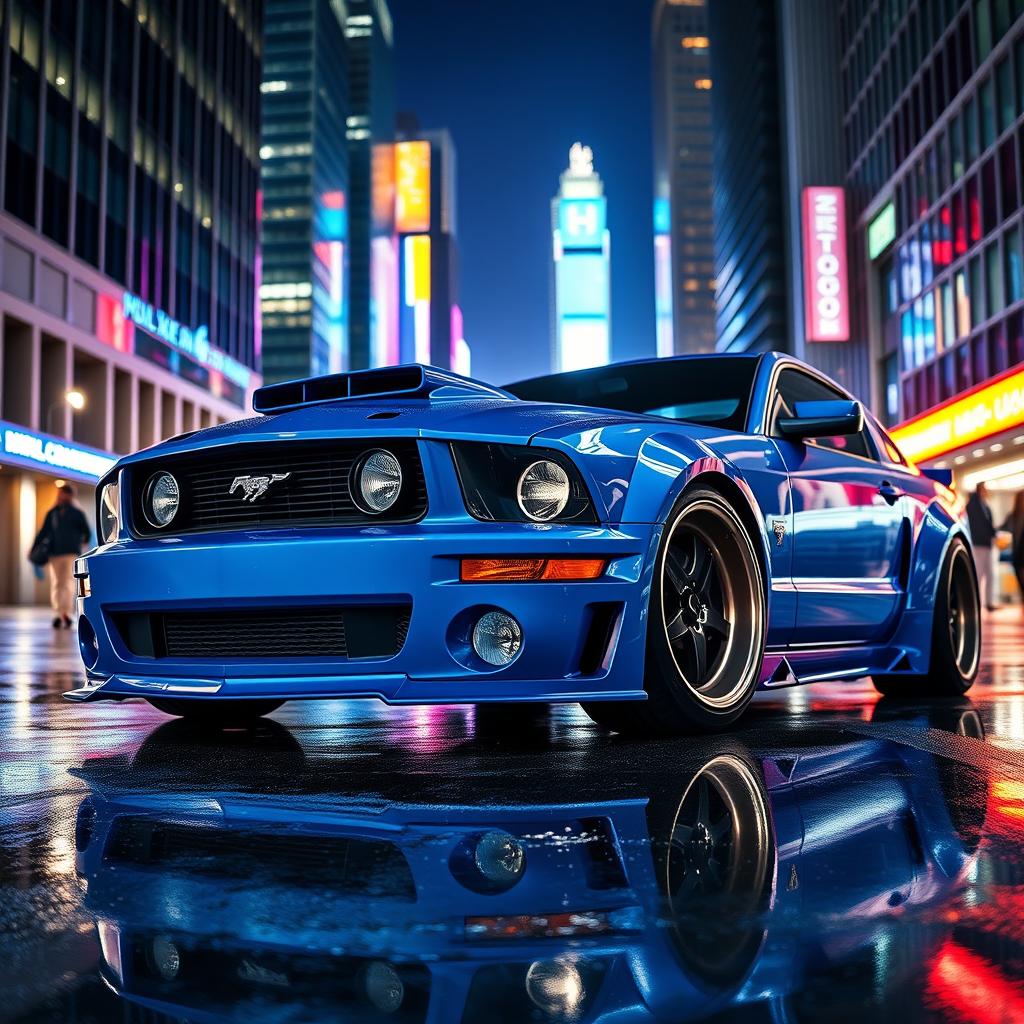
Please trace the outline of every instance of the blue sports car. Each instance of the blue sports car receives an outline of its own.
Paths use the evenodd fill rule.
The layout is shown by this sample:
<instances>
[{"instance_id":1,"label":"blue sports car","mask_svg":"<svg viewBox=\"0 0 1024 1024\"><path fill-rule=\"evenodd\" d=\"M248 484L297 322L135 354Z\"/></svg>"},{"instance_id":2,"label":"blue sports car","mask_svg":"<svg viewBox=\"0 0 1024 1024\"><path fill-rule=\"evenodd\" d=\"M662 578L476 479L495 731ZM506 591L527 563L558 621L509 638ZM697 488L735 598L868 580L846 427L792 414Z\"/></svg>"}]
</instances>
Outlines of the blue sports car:
<instances>
[{"instance_id":1,"label":"blue sports car","mask_svg":"<svg viewBox=\"0 0 1024 1024\"><path fill-rule=\"evenodd\" d=\"M76 563L86 684L65 695L78 701L142 697L168 713L225 722L267 714L287 699L376 697L391 704L577 702L603 727L640 734L718 729L736 720L759 688L870 675L883 694L958 695L970 687L980 663L980 610L974 562L949 482L909 466L875 419L834 382L793 358L773 354L698 356L634 362L539 378L500 388L416 364L263 386L254 394L256 417L177 437L121 460L98 487L99 546Z\"/></svg>"}]
</instances>

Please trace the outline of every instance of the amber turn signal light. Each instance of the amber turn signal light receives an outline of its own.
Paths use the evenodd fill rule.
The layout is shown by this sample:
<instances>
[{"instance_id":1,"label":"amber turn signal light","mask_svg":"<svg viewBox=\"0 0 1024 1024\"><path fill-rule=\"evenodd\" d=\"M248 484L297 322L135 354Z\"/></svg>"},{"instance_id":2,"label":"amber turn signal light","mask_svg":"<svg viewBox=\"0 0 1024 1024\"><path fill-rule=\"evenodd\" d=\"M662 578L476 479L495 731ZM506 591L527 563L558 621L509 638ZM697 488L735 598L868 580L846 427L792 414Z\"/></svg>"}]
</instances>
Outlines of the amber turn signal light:
<instances>
[{"instance_id":1,"label":"amber turn signal light","mask_svg":"<svg viewBox=\"0 0 1024 1024\"><path fill-rule=\"evenodd\" d=\"M467 558L461 560L461 580L481 582L520 581L559 581L592 580L601 576L607 563L607 559L581 558Z\"/></svg>"}]
</instances>

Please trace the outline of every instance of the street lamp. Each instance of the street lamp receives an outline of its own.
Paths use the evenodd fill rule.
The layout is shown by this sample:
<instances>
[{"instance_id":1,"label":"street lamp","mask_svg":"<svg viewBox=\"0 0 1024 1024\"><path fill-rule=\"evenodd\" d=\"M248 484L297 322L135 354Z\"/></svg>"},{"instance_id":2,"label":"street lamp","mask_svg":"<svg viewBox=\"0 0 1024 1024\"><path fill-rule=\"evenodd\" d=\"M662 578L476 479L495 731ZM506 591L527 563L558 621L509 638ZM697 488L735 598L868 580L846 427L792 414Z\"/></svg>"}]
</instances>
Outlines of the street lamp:
<instances>
[{"instance_id":1,"label":"street lamp","mask_svg":"<svg viewBox=\"0 0 1024 1024\"><path fill-rule=\"evenodd\" d=\"M51 434L55 433L53 426L53 414L66 404L74 413L84 410L86 403L86 396L84 392L76 387L66 390L62 398L50 406L47 412L47 432Z\"/></svg>"}]
</instances>

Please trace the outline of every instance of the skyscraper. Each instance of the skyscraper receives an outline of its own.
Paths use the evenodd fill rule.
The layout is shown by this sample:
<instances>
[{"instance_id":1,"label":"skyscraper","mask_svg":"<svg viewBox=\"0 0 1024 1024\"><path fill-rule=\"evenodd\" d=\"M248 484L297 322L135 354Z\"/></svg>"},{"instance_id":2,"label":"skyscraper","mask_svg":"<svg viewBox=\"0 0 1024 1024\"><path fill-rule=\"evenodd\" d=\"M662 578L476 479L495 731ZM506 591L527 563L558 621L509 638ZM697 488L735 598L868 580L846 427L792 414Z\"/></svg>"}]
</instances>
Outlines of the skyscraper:
<instances>
[{"instance_id":1,"label":"skyscraper","mask_svg":"<svg viewBox=\"0 0 1024 1024\"><path fill-rule=\"evenodd\" d=\"M656 0L653 17L655 297L658 355L713 351L715 343L715 299L712 194L711 64L707 14L704 0Z\"/></svg>"},{"instance_id":2,"label":"skyscraper","mask_svg":"<svg viewBox=\"0 0 1024 1024\"><path fill-rule=\"evenodd\" d=\"M0 385L0 603L28 602L44 598L23 556L60 480L74 480L87 513L94 507L91 487L119 454L244 414L251 390L260 383L255 288L258 273L259 107L262 4L256 0L174 4L63 0L6 0L0 20Z\"/></svg>"},{"instance_id":3,"label":"skyscraper","mask_svg":"<svg viewBox=\"0 0 1024 1024\"><path fill-rule=\"evenodd\" d=\"M348 69L350 106L346 124L350 174L350 246L349 250L350 340L351 365L356 368L393 363L398 357L398 254L394 226L394 133L395 127L393 31L387 0L349 0L346 33L349 48Z\"/></svg>"},{"instance_id":4,"label":"skyscraper","mask_svg":"<svg viewBox=\"0 0 1024 1024\"><path fill-rule=\"evenodd\" d=\"M839 0L715 0L709 5L714 133L714 214L717 348L724 351L783 350L813 362L867 401L872 397L865 350L850 326L850 298L846 270L841 79L839 73Z\"/></svg>"},{"instance_id":5,"label":"skyscraper","mask_svg":"<svg viewBox=\"0 0 1024 1024\"><path fill-rule=\"evenodd\" d=\"M569 167L560 176L559 189L551 204L553 245L552 292L552 362L556 372L606 364L611 358L610 234L607 228L607 204L602 180L594 168L592 149L578 142L569 149Z\"/></svg>"},{"instance_id":6,"label":"skyscraper","mask_svg":"<svg viewBox=\"0 0 1024 1024\"><path fill-rule=\"evenodd\" d=\"M1013 496L1024 487L1024 194L1024 5L994 0L969 3L914 3L871 11L851 2L841 4L841 65L847 99L844 117L851 230L851 266L859 328L869 346L879 411L905 454L916 462L952 470L963 493L986 481L997 523L1009 513Z\"/></svg>"},{"instance_id":7,"label":"skyscraper","mask_svg":"<svg viewBox=\"0 0 1024 1024\"><path fill-rule=\"evenodd\" d=\"M469 351L463 333L462 313L458 303L458 261L455 199L456 185L456 153L448 130L421 131L412 116L403 114L394 150L395 182L394 221L400 244L400 358L402 362L416 361L469 372Z\"/></svg>"},{"instance_id":8,"label":"skyscraper","mask_svg":"<svg viewBox=\"0 0 1024 1024\"><path fill-rule=\"evenodd\" d=\"M349 176L344 125L349 110L344 0L267 0L262 97L263 270L260 292L263 333L263 373L269 382L337 371L348 366L345 265L348 236Z\"/></svg>"}]
</instances>

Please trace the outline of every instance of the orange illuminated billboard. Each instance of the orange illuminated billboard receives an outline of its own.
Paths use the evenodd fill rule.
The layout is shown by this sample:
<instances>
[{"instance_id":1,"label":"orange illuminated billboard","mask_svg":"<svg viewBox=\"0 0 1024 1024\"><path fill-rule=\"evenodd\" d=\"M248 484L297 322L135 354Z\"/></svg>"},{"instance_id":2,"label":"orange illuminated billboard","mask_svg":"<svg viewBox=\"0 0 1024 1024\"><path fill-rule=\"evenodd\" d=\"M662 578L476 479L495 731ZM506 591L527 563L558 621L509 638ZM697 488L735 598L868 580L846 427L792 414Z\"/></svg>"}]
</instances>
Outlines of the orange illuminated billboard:
<instances>
[{"instance_id":1,"label":"orange illuminated billboard","mask_svg":"<svg viewBox=\"0 0 1024 1024\"><path fill-rule=\"evenodd\" d=\"M1016 369L897 427L890 433L905 456L913 462L927 461L968 445L979 442L1012 428L1024 425L1024 370Z\"/></svg>"},{"instance_id":2,"label":"orange illuminated billboard","mask_svg":"<svg viewBox=\"0 0 1024 1024\"><path fill-rule=\"evenodd\" d=\"M396 199L395 210L396 230L400 233L424 233L430 231L430 143L426 141L406 141L395 144L395 171Z\"/></svg>"}]
</instances>

